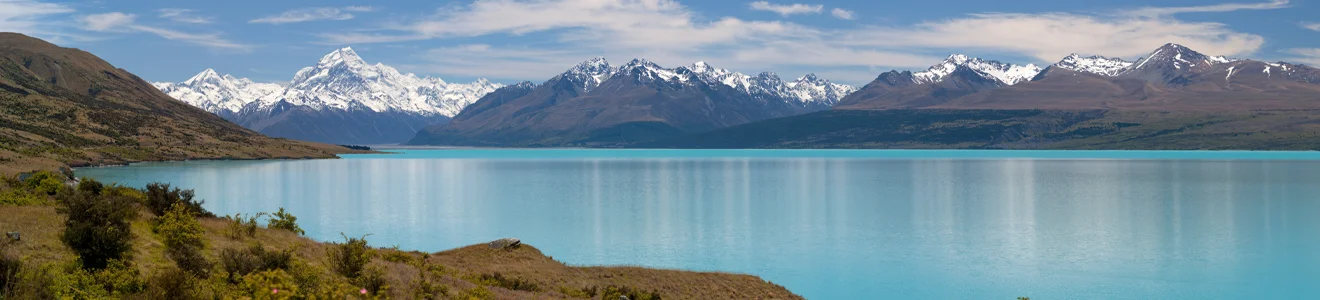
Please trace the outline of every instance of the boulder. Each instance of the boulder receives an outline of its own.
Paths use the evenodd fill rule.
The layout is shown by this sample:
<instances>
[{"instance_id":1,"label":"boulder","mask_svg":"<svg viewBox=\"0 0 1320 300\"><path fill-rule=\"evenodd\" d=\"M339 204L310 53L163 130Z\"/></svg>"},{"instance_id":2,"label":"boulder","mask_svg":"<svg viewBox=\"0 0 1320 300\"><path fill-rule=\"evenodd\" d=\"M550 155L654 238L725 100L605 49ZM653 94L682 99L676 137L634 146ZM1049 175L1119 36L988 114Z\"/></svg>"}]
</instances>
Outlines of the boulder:
<instances>
[{"instance_id":1,"label":"boulder","mask_svg":"<svg viewBox=\"0 0 1320 300\"><path fill-rule=\"evenodd\" d=\"M503 238L490 242L489 245L491 249L504 249L517 248L521 243L519 239L513 238Z\"/></svg>"}]
</instances>

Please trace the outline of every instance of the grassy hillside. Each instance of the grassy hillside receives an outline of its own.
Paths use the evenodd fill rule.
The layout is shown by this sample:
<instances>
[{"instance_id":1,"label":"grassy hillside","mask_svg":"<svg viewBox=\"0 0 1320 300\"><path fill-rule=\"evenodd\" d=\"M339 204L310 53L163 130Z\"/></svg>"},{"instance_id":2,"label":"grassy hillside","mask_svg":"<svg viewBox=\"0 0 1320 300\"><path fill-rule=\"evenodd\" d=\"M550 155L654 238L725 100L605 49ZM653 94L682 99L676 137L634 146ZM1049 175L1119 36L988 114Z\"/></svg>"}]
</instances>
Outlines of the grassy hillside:
<instances>
[{"instance_id":1,"label":"grassy hillside","mask_svg":"<svg viewBox=\"0 0 1320 300\"><path fill-rule=\"evenodd\" d=\"M1146 112L1091 110L1077 111L1041 110L959 110L914 109L910 110L835 110L764 121L660 141L635 144L635 147L685 148L878 148L1018 149L1227 150L1320 150L1320 114L1311 110L1246 111L1234 112Z\"/></svg>"},{"instance_id":2,"label":"grassy hillside","mask_svg":"<svg viewBox=\"0 0 1320 300\"><path fill-rule=\"evenodd\" d=\"M336 146L269 138L226 121L216 116L171 98L136 76L81 50L61 47L16 33L0 33L0 172L9 174L36 169L53 169L66 165L78 166L143 161L197 159L315 158L327 158L350 150Z\"/></svg>"},{"instance_id":3,"label":"grassy hillside","mask_svg":"<svg viewBox=\"0 0 1320 300\"><path fill-rule=\"evenodd\" d=\"M299 235L295 217L283 214L218 218L209 215L185 192L157 186L139 190L85 181L75 188L65 186L52 174L41 174L23 182L8 177L0 186L0 231L21 233L21 240L0 238L0 299L90 298L253 299L337 299L354 298L451 299L618 299L624 295L631 299L801 299L784 288L749 275L658 270L633 267L571 267L550 258L532 246L501 248L477 245L435 253L369 247L364 238L348 237L340 243L320 243ZM117 220L123 220L124 235L113 229Z\"/></svg>"}]
</instances>

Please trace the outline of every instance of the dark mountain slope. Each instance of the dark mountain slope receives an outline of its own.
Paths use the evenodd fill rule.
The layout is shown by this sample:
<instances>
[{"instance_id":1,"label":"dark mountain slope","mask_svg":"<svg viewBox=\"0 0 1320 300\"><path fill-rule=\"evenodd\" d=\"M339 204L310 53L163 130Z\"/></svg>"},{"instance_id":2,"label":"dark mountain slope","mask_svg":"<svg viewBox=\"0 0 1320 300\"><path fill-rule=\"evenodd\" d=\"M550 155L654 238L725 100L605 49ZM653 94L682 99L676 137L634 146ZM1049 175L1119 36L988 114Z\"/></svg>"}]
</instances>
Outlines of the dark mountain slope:
<instances>
[{"instance_id":1,"label":"dark mountain slope","mask_svg":"<svg viewBox=\"0 0 1320 300\"><path fill-rule=\"evenodd\" d=\"M4 172L25 171L32 168L47 168L64 164L75 165L128 162L132 161L222 158L334 157L334 153L349 151L340 147L268 138L169 97L145 81L84 51L61 47L17 33L0 33L0 161L5 165Z\"/></svg>"}]
</instances>

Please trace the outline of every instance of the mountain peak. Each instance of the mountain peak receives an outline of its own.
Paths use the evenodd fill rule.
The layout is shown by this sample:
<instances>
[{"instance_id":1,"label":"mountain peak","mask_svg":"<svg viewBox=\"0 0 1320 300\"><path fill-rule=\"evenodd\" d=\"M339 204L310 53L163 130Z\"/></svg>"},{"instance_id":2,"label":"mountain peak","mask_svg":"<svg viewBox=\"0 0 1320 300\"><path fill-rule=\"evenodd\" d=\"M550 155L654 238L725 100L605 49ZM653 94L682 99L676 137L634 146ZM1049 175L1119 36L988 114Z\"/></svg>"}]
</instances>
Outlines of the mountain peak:
<instances>
[{"instance_id":1,"label":"mountain peak","mask_svg":"<svg viewBox=\"0 0 1320 300\"><path fill-rule=\"evenodd\" d=\"M368 64L350 47L344 47L327 54L319 61L318 65L325 66L330 66L342 63L348 64L352 66L365 66Z\"/></svg>"},{"instance_id":2,"label":"mountain peak","mask_svg":"<svg viewBox=\"0 0 1320 300\"><path fill-rule=\"evenodd\" d=\"M804 76L798 79L798 81L810 82L814 82L821 81L816 74L812 73L809 73Z\"/></svg>"},{"instance_id":3,"label":"mountain peak","mask_svg":"<svg viewBox=\"0 0 1320 300\"><path fill-rule=\"evenodd\" d=\"M985 60L960 54L952 54L939 64L935 65L924 71L914 73L913 80L917 83L930 83L942 81L947 76L953 73L960 68L966 68L1005 85L1011 85L1022 82L1028 81L1040 72L1040 68L1032 64L1024 65L1007 64L992 60Z\"/></svg>"},{"instance_id":4,"label":"mountain peak","mask_svg":"<svg viewBox=\"0 0 1320 300\"><path fill-rule=\"evenodd\" d=\"M1055 67L1080 72L1089 73L1107 76L1116 76L1134 63L1117 58L1112 58L1096 55L1085 57L1075 53L1064 58L1059 62L1051 66Z\"/></svg>"},{"instance_id":5,"label":"mountain peak","mask_svg":"<svg viewBox=\"0 0 1320 300\"><path fill-rule=\"evenodd\" d=\"M210 81L214 81L222 78L220 76L214 69L208 68L188 79L183 83L190 85L201 82Z\"/></svg>"},{"instance_id":6,"label":"mountain peak","mask_svg":"<svg viewBox=\"0 0 1320 300\"><path fill-rule=\"evenodd\" d=\"M1193 50L1187 47L1173 43L1167 43L1156 49L1148 56L1139 60L1132 69L1124 72L1129 73L1139 70L1164 69L1170 72L1195 68L1205 68L1220 63L1226 63L1232 61L1228 59L1220 56L1209 56Z\"/></svg>"},{"instance_id":7,"label":"mountain peak","mask_svg":"<svg viewBox=\"0 0 1320 300\"><path fill-rule=\"evenodd\" d=\"M627 64L622 67L622 69L630 69L639 67L652 68L659 68L658 65L648 60L641 58L635 58Z\"/></svg>"}]
</instances>

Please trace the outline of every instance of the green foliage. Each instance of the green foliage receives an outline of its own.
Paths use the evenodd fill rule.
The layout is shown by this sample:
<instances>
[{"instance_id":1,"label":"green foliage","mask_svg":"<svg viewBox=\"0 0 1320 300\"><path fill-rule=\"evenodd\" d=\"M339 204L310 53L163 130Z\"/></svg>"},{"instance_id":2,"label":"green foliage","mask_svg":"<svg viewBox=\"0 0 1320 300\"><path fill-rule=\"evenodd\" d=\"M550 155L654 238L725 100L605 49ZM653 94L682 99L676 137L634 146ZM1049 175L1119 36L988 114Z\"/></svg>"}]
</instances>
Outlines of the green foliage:
<instances>
[{"instance_id":1,"label":"green foliage","mask_svg":"<svg viewBox=\"0 0 1320 300\"><path fill-rule=\"evenodd\" d=\"M136 268L120 260L109 261L105 268L97 270L89 270L81 268L80 264L65 264L49 263L39 268L23 273L17 294L36 299L96 299L124 297L140 293L146 288L146 283L141 278Z\"/></svg>"},{"instance_id":2,"label":"green foliage","mask_svg":"<svg viewBox=\"0 0 1320 300\"><path fill-rule=\"evenodd\" d=\"M271 229L279 229L291 231L300 235L304 235L306 232L297 225L297 217L289 213L285 212L285 209L281 207L278 212L274 213L268 221L267 227Z\"/></svg>"},{"instance_id":3,"label":"green foliage","mask_svg":"<svg viewBox=\"0 0 1320 300\"><path fill-rule=\"evenodd\" d=\"M390 262L398 263L407 264L411 265L416 257L412 253L401 251L397 245L392 247L385 251L382 251L380 254L383 259Z\"/></svg>"},{"instance_id":4,"label":"green foliage","mask_svg":"<svg viewBox=\"0 0 1320 300\"><path fill-rule=\"evenodd\" d=\"M78 254L84 267L95 269L104 268L110 260L125 258L131 249L132 234L129 221L138 213L131 199L121 196L102 194L90 189L77 189L60 194L59 201L63 206L60 211L67 215L65 229L61 235L61 240Z\"/></svg>"},{"instance_id":5,"label":"green foliage","mask_svg":"<svg viewBox=\"0 0 1320 300\"><path fill-rule=\"evenodd\" d=\"M29 190L40 193L44 193L48 195L54 195L66 188L61 176L49 171L38 171L25 180L24 183Z\"/></svg>"},{"instance_id":6,"label":"green foliage","mask_svg":"<svg viewBox=\"0 0 1320 300\"><path fill-rule=\"evenodd\" d=\"M242 280L238 283L238 287L245 295L254 299L287 299L298 298L300 295L298 286L294 277L283 270L276 269L267 271L253 273L242 277Z\"/></svg>"},{"instance_id":7,"label":"green foliage","mask_svg":"<svg viewBox=\"0 0 1320 300\"><path fill-rule=\"evenodd\" d=\"M154 215L159 216L164 215L170 208L176 204L183 204L189 208L189 210L198 216L205 217L216 217L213 213L205 210L202 206L205 201L199 200L194 201L194 191L190 189L188 190L181 190L177 188L171 188L170 184L160 183L151 183L146 186L146 198L145 205Z\"/></svg>"},{"instance_id":8,"label":"green foliage","mask_svg":"<svg viewBox=\"0 0 1320 300\"><path fill-rule=\"evenodd\" d=\"M245 216L242 214L236 214L224 217L230 221L227 227L226 234L229 237L233 239L241 239L244 237L255 237L258 227L256 219L264 215L263 213Z\"/></svg>"},{"instance_id":9,"label":"green foliage","mask_svg":"<svg viewBox=\"0 0 1320 300\"><path fill-rule=\"evenodd\" d=\"M508 278L497 272L490 274L483 274L472 279L473 283L480 285L500 287L506 289L532 292L536 292L540 291L540 287L535 283L526 280L515 278Z\"/></svg>"},{"instance_id":10,"label":"green foliage","mask_svg":"<svg viewBox=\"0 0 1320 300\"><path fill-rule=\"evenodd\" d=\"M156 218L153 226L153 230L167 247L167 255L181 268L199 277L205 278L212 265L202 256L201 251L204 247L203 238L204 230L187 205L183 203L175 203L165 214Z\"/></svg>"},{"instance_id":11,"label":"green foliage","mask_svg":"<svg viewBox=\"0 0 1320 300\"><path fill-rule=\"evenodd\" d=\"M244 250L230 249L223 249L220 254L220 258L221 264L228 275L231 281L236 281L244 276L254 273L275 270L288 270L293 260L293 252L289 250L277 251L267 250L259 244L254 244Z\"/></svg>"},{"instance_id":12,"label":"green foliage","mask_svg":"<svg viewBox=\"0 0 1320 300\"><path fill-rule=\"evenodd\" d=\"M367 245L366 236L359 238L351 238L341 233L345 240L345 243L332 243L327 252L328 263L332 270L341 275L350 279L356 279L360 276L371 259L374 255L373 250Z\"/></svg>"},{"instance_id":13,"label":"green foliage","mask_svg":"<svg viewBox=\"0 0 1320 300\"><path fill-rule=\"evenodd\" d=\"M0 191L0 205L24 206L37 205L44 205L51 204L50 198L44 194L33 193L23 188L19 187L20 188L11 188L6 190Z\"/></svg>"},{"instance_id":14,"label":"green foliage","mask_svg":"<svg viewBox=\"0 0 1320 300\"><path fill-rule=\"evenodd\" d=\"M182 300L201 299L205 298L201 292L202 281L191 273L179 268L170 268L153 275L147 281L147 287L142 297L149 299L178 299Z\"/></svg>"},{"instance_id":15,"label":"green foliage","mask_svg":"<svg viewBox=\"0 0 1320 300\"><path fill-rule=\"evenodd\" d=\"M610 285L600 289L600 294L602 295L602 299L621 299L624 297L631 300L658 300L662 299L658 293L651 291L639 291L630 287L622 286Z\"/></svg>"},{"instance_id":16,"label":"green foliage","mask_svg":"<svg viewBox=\"0 0 1320 300\"><path fill-rule=\"evenodd\" d=\"M470 289L465 290L458 295L453 299L478 300L495 299L495 294L488 289L484 286L477 286Z\"/></svg>"},{"instance_id":17,"label":"green foliage","mask_svg":"<svg viewBox=\"0 0 1320 300\"><path fill-rule=\"evenodd\" d=\"M388 283L382 268L375 266L364 269L361 274L353 281L359 286L368 291L369 295L379 295L383 292L389 289Z\"/></svg>"}]
</instances>

